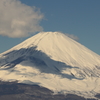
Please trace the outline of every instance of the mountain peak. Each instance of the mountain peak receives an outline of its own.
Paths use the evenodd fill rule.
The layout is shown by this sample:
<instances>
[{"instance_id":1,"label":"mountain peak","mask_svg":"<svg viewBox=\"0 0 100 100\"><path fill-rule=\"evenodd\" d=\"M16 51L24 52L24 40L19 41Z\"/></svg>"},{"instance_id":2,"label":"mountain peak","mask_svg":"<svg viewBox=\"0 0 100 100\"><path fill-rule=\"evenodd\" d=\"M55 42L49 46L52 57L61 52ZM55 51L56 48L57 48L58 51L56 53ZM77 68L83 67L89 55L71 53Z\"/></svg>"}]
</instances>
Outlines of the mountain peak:
<instances>
[{"instance_id":1,"label":"mountain peak","mask_svg":"<svg viewBox=\"0 0 100 100\"><path fill-rule=\"evenodd\" d=\"M36 47L36 50L40 51L44 53L50 57L54 60L56 61L65 62L66 64L74 67L87 68L88 65L88 69L93 69L95 65L96 66L100 66L100 56L90 50L84 46L74 40L70 38L64 34L59 32L41 32L32 37L28 39L16 46L9 50L5 52L4 53L4 54L11 51L15 50L19 50L23 48L29 48Z\"/></svg>"},{"instance_id":2,"label":"mountain peak","mask_svg":"<svg viewBox=\"0 0 100 100\"><path fill-rule=\"evenodd\" d=\"M38 84L42 86L46 87L57 92L66 91L66 92L71 91L69 92L75 91L79 91L86 95L89 91L93 90L97 92L98 91L98 87L96 87L100 85L96 84L99 82L100 78L99 79L100 73L100 56L90 50L76 41L73 40L64 34L59 32L41 32L37 34L21 43L7 51L1 54L0 55L0 78L6 80L17 80L18 78L19 82L21 82L33 84ZM67 85L64 84L66 83ZM81 92L84 91L86 92Z\"/></svg>"}]
</instances>

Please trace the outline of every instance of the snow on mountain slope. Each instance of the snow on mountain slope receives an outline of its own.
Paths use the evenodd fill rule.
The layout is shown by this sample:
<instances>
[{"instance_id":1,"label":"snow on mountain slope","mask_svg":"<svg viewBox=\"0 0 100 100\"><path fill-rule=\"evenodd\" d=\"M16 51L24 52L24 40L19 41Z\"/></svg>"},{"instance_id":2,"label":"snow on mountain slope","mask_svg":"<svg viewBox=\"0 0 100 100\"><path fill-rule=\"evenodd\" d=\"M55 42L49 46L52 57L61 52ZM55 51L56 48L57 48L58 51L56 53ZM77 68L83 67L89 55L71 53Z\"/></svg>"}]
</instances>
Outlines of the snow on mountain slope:
<instances>
[{"instance_id":1,"label":"snow on mountain slope","mask_svg":"<svg viewBox=\"0 0 100 100\"><path fill-rule=\"evenodd\" d=\"M95 93L100 92L99 87L100 89L99 81L100 83L100 77L99 79L100 73L100 56L90 50L84 46L75 41L68 37L66 35L59 32L41 32L16 46L5 52L1 54L0 55L0 78L4 80L19 80L19 82L22 82L32 84L37 84L48 88L56 92L63 92L74 93L82 95L89 97L93 96Z\"/></svg>"}]
</instances>

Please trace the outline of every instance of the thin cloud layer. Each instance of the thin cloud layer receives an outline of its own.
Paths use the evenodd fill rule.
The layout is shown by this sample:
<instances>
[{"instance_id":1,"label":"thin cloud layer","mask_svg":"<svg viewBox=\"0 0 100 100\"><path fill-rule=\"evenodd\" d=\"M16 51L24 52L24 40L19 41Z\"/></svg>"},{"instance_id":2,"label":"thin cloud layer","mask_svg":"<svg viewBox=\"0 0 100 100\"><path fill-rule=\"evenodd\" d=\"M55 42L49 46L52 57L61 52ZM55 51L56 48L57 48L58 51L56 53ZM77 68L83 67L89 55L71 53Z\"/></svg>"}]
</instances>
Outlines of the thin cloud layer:
<instances>
[{"instance_id":1,"label":"thin cloud layer","mask_svg":"<svg viewBox=\"0 0 100 100\"><path fill-rule=\"evenodd\" d=\"M79 39L78 37L73 34L63 33L70 38L76 41L80 40ZM64 32L59 31L58 32L62 33Z\"/></svg>"},{"instance_id":2,"label":"thin cloud layer","mask_svg":"<svg viewBox=\"0 0 100 100\"><path fill-rule=\"evenodd\" d=\"M0 35L6 36L14 38L25 37L33 33L38 32L43 30L43 29L39 24L40 22L43 18L43 14L35 7L31 7L21 3L19 0L0 0Z\"/></svg>"},{"instance_id":3,"label":"thin cloud layer","mask_svg":"<svg viewBox=\"0 0 100 100\"><path fill-rule=\"evenodd\" d=\"M78 37L72 34L67 34L69 33L65 34L72 39L76 41L80 40L79 39Z\"/></svg>"}]
</instances>

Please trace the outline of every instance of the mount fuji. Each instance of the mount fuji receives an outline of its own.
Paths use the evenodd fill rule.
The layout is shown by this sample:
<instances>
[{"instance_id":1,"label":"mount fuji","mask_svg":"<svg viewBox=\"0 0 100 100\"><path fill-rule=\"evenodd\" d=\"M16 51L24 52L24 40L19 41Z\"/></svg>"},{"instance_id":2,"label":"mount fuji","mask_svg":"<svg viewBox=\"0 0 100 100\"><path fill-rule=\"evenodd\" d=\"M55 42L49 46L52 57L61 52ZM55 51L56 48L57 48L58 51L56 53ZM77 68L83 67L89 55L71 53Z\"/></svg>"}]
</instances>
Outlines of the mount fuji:
<instances>
[{"instance_id":1,"label":"mount fuji","mask_svg":"<svg viewBox=\"0 0 100 100\"><path fill-rule=\"evenodd\" d=\"M94 97L95 94L100 93L100 56L90 50L76 41L70 38L64 34L59 32L41 32L37 34L5 52L0 54L0 79L4 81L13 81L18 80L19 83L34 84L45 87L51 90L55 93L68 93L75 94L86 97L87 98Z\"/></svg>"}]
</instances>

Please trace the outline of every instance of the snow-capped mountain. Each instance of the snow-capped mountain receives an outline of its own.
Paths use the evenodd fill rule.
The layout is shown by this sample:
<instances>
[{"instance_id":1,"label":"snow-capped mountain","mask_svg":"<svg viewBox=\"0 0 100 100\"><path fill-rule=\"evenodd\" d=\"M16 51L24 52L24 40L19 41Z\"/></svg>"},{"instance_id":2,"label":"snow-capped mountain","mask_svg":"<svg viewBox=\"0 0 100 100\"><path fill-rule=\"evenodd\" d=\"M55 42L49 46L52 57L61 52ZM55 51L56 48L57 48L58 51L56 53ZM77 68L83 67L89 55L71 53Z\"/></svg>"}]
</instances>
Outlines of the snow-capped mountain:
<instances>
[{"instance_id":1,"label":"snow-capped mountain","mask_svg":"<svg viewBox=\"0 0 100 100\"><path fill-rule=\"evenodd\" d=\"M100 78L100 56L90 50L84 46L77 42L73 40L64 34L59 32L41 32L23 42L7 51L1 54L0 55L0 79L5 80L14 81L12 80L17 80L22 83L33 84L37 84L39 85L47 88L54 91L56 94L56 92L67 93L72 93L85 96L86 97L93 97L96 93L100 93L100 84L99 86Z\"/></svg>"}]
</instances>

